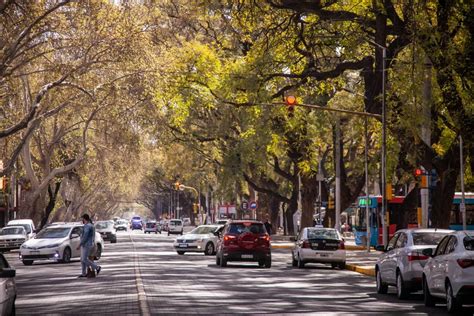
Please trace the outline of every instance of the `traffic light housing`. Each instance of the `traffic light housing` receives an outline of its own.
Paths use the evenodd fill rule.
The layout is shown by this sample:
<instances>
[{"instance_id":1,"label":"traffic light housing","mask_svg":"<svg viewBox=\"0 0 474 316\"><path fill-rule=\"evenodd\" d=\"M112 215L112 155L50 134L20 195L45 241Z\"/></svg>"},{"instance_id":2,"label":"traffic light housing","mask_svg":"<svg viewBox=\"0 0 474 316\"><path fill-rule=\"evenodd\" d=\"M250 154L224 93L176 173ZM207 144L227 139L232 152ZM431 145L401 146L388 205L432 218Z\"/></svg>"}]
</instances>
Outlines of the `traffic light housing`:
<instances>
[{"instance_id":1,"label":"traffic light housing","mask_svg":"<svg viewBox=\"0 0 474 316\"><path fill-rule=\"evenodd\" d=\"M393 198L393 190L392 185L391 183L387 183L386 186L386 200L392 200Z\"/></svg>"},{"instance_id":2,"label":"traffic light housing","mask_svg":"<svg viewBox=\"0 0 474 316\"><path fill-rule=\"evenodd\" d=\"M334 203L334 199L330 198L328 201L328 209L333 209L335 208Z\"/></svg>"},{"instance_id":3,"label":"traffic light housing","mask_svg":"<svg viewBox=\"0 0 474 316\"><path fill-rule=\"evenodd\" d=\"M295 106L297 103L296 97L292 95L289 95L285 97L285 102L287 107L288 117L292 117L294 116L294 112Z\"/></svg>"},{"instance_id":4,"label":"traffic light housing","mask_svg":"<svg viewBox=\"0 0 474 316\"><path fill-rule=\"evenodd\" d=\"M179 190L180 188L180 183L177 181L175 184L174 182L175 190Z\"/></svg>"},{"instance_id":5,"label":"traffic light housing","mask_svg":"<svg viewBox=\"0 0 474 316\"><path fill-rule=\"evenodd\" d=\"M199 209L199 204L195 203L193 203L193 211L196 215L198 213Z\"/></svg>"}]
</instances>

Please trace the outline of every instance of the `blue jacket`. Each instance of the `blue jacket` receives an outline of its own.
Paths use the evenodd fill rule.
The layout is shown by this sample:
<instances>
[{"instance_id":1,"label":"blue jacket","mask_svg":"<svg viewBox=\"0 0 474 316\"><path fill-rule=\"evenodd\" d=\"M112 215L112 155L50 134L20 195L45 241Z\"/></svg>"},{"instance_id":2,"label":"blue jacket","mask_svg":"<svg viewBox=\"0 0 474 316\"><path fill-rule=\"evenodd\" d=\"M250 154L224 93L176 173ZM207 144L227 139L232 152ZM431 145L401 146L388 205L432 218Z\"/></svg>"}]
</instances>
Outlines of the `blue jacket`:
<instances>
[{"instance_id":1,"label":"blue jacket","mask_svg":"<svg viewBox=\"0 0 474 316\"><path fill-rule=\"evenodd\" d=\"M90 223L88 223L84 225L83 232L81 237L80 244L83 247L89 247L94 245L95 239L95 230L94 226Z\"/></svg>"}]
</instances>

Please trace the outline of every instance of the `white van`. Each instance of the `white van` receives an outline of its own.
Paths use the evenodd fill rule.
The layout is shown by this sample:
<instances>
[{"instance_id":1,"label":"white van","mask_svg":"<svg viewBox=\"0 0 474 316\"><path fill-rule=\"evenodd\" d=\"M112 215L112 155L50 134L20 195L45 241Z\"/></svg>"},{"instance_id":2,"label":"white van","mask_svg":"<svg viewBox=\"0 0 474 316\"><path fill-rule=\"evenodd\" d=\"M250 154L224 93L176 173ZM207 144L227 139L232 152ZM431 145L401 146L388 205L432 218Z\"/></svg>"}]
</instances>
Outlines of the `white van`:
<instances>
[{"instance_id":1,"label":"white van","mask_svg":"<svg viewBox=\"0 0 474 316\"><path fill-rule=\"evenodd\" d=\"M168 236L171 234L183 234L183 223L181 219L172 219L169 221L168 232Z\"/></svg>"},{"instance_id":2,"label":"white van","mask_svg":"<svg viewBox=\"0 0 474 316\"><path fill-rule=\"evenodd\" d=\"M23 226L25 229L27 238L26 239L28 240L32 238L36 235L36 229L33 220L29 219L20 219L16 220L12 220L7 223L7 226Z\"/></svg>"}]
</instances>

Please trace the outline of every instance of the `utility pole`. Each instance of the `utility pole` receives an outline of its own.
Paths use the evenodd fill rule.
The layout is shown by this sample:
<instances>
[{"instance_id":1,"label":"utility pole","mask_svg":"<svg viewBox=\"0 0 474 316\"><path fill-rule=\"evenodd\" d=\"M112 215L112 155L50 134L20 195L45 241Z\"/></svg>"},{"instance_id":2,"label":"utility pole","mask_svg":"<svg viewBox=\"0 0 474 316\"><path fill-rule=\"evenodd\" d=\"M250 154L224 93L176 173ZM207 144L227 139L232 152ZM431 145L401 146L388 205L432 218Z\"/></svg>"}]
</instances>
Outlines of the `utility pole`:
<instances>
[{"instance_id":1,"label":"utility pole","mask_svg":"<svg viewBox=\"0 0 474 316\"><path fill-rule=\"evenodd\" d=\"M335 153L336 167L336 181L335 186L336 184L335 201L335 227L337 231L340 231L341 223L340 214L341 216L341 160L340 143L341 139L340 132L340 121L339 116L336 121Z\"/></svg>"},{"instance_id":2,"label":"utility pole","mask_svg":"<svg viewBox=\"0 0 474 316\"><path fill-rule=\"evenodd\" d=\"M386 71L385 73L386 51L386 47L379 45L379 48L381 48L383 53L382 58L382 215L381 213L382 227L383 244L385 247L388 243L386 216L387 209L386 188L386 125L386 110L385 101L386 97L385 86L385 79Z\"/></svg>"},{"instance_id":3,"label":"utility pole","mask_svg":"<svg viewBox=\"0 0 474 316\"><path fill-rule=\"evenodd\" d=\"M365 188L367 200L366 201L366 224L367 238L366 242L367 248L367 252L370 252L370 244L371 239L370 224L370 220L369 199L369 186L368 165L368 121L367 117L364 118L365 146L364 154L365 174L365 184L366 188Z\"/></svg>"},{"instance_id":4,"label":"utility pole","mask_svg":"<svg viewBox=\"0 0 474 316\"><path fill-rule=\"evenodd\" d=\"M459 136L460 148L460 172L461 192L461 200L460 209L462 217L463 230L467 230L466 215L465 197L464 178L464 173L463 152L463 140L461 135Z\"/></svg>"}]
</instances>

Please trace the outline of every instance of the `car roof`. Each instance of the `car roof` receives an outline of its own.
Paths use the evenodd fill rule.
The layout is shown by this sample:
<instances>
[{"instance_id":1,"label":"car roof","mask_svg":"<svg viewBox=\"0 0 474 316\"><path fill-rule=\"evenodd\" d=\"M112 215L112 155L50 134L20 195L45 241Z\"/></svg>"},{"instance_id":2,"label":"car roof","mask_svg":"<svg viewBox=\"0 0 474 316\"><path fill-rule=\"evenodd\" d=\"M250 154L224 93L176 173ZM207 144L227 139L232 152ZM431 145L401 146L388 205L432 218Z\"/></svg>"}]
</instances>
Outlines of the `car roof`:
<instances>
[{"instance_id":1,"label":"car roof","mask_svg":"<svg viewBox=\"0 0 474 316\"><path fill-rule=\"evenodd\" d=\"M2 228L2 229L5 228L10 228L8 229L13 228L17 228L26 229L22 226L18 226L12 225L11 226L7 226Z\"/></svg>"},{"instance_id":2,"label":"car roof","mask_svg":"<svg viewBox=\"0 0 474 316\"><path fill-rule=\"evenodd\" d=\"M399 232L420 233L427 233L434 232L445 233L447 234L455 232L455 231L447 229L428 228L409 228L407 229L403 229L396 231Z\"/></svg>"},{"instance_id":3,"label":"car roof","mask_svg":"<svg viewBox=\"0 0 474 316\"><path fill-rule=\"evenodd\" d=\"M261 221L255 220L229 220L229 222L230 224L235 223L248 223L263 224Z\"/></svg>"},{"instance_id":4,"label":"car roof","mask_svg":"<svg viewBox=\"0 0 474 316\"><path fill-rule=\"evenodd\" d=\"M51 225L45 228L67 228L74 227L79 226L77 227L83 226L83 224L73 223L66 223L62 224L57 224Z\"/></svg>"},{"instance_id":5,"label":"car roof","mask_svg":"<svg viewBox=\"0 0 474 316\"><path fill-rule=\"evenodd\" d=\"M34 222L30 219L17 219L15 220L10 220L7 224L7 225L11 223L13 224L18 223L26 223L28 224Z\"/></svg>"}]
</instances>

